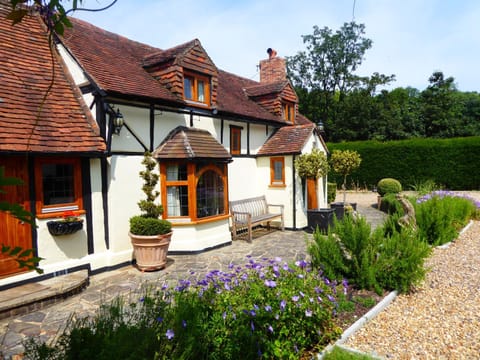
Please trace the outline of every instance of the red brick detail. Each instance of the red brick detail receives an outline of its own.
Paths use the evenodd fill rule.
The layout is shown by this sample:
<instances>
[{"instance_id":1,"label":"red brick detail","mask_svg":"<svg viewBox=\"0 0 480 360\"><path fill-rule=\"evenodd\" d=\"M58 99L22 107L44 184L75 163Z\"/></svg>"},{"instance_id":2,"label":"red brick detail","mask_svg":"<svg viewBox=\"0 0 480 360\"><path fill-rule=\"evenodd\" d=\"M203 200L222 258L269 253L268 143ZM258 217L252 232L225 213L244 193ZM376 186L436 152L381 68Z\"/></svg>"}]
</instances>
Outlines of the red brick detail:
<instances>
[{"instance_id":1,"label":"red brick detail","mask_svg":"<svg viewBox=\"0 0 480 360\"><path fill-rule=\"evenodd\" d=\"M143 61L143 65L149 74L162 83L171 92L180 99L183 99L183 76L184 70L196 72L198 74L210 76L211 82L211 94L210 98L212 106L216 106L217 101L218 81L218 70L201 45L198 39L189 42L167 50L146 56Z\"/></svg>"},{"instance_id":2,"label":"red brick detail","mask_svg":"<svg viewBox=\"0 0 480 360\"><path fill-rule=\"evenodd\" d=\"M260 83L269 83L281 81L286 81L286 66L285 59L280 57L271 57L273 58L262 60L260 62Z\"/></svg>"}]
</instances>

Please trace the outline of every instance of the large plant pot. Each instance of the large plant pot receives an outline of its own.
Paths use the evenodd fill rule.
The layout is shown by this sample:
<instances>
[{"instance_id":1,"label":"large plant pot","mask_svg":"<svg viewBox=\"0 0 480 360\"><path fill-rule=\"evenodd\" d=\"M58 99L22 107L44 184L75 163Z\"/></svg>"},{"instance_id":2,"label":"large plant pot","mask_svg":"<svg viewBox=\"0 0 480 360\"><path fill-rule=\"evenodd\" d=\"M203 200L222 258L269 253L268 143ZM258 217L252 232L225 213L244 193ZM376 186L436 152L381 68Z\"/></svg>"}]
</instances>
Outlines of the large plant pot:
<instances>
[{"instance_id":1,"label":"large plant pot","mask_svg":"<svg viewBox=\"0 0 480 360\"><path fill-rule=\"evenodd\" d=\"M134 250L134 254L136 259L136 264L141 271L152 271L162 269L166 266L168 249L171 241L172 232L167 234L148 236L136 235L129 233Z\"/></svg>"},{"instance_id":2,"label":"large plant pot","mask_svg":"<svg viewBox=\"0 0 480 360\"><path fill-rule=\"evenodd\" d=\"M328 233L328 228L333 226L333 224L335 209L327 208L322 209L313 209L307 210L307 214L308 230L310 232L314 232L317 228L323 233Z\"/></svg>"},{"instance_id":3,"label":"large plant pot","mask_svg":"<svg viewBox=\"0 0 480 360\"><path fill-rule=\"evenodd\" d=\"M338 221L339 220L343 219L345 212L345 207L346 205L350 205L353 209L355 211L356 211L357 205L357 203L348 203L340 202L330 203L330 207L335 210L335 214Z\"/></svg>"}]
</instances>

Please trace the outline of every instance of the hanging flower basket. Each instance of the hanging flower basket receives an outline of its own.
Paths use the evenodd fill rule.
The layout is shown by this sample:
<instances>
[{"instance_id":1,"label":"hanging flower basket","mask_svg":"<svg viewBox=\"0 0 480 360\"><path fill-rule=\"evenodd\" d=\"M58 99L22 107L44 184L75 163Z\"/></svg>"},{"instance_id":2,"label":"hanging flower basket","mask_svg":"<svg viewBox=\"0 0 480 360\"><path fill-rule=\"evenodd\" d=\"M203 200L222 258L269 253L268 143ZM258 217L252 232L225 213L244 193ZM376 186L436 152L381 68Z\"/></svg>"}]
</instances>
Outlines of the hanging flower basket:
<instances>
[{"instance_id":1,"label":"hanging flower basket","mask_svg":"<svg viewBox=\"0 0 480 360\"><path fill-rule=\"evenodd\" d=\"M61 235L65 235L74 233L82 229L83 227L83 222L82 220L76 221L69 221L69 222L61 220L62 221L48 221L47 224L48 229L51 235L57 236Z\"/></svg>"},{"instance_id":2,"label":"hanging flower basket","mask_svg":"<svg viewBox=\"0 0 480 360\"><path fill-rule=\"evenodd\" d=\"M58 236L62 235L66 235L74 233L82 229L83 227L83 219L79 218L75 212L71 211L63 212L63 219L55 221L48 221L47 224L48 229L51 235Z\"/></svg>"}]
</instances>

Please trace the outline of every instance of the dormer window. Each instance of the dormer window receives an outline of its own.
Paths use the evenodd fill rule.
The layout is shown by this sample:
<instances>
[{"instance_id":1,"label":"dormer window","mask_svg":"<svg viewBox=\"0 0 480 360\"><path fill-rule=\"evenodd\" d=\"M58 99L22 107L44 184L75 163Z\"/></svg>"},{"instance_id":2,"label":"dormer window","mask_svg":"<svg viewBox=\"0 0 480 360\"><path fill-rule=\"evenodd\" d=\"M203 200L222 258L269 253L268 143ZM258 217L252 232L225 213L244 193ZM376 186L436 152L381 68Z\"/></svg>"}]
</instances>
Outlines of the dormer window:
<instances>
[{"instance_id":1,"label":"dormer window","mask_svg":"<svg viewBox=\"0 0 480 360\"><path fill-rule=\"evenodd\" d=\"M283 101L282 106L283 119L287 121L287 122L294 123L295 117L295 104L291 102L284 102Z\"/></svg>"},{"instance_id":2,"label":"dormer window","mask_svg":"<svg viewBox=\"0 0 480 360\"><path fill-rule=\"evenodd\" d=\"M209 77L202 75L188 72L184 72L184 99L195 104L206 106L210 106L210 81Z\"/></svg>"}]
</instances>

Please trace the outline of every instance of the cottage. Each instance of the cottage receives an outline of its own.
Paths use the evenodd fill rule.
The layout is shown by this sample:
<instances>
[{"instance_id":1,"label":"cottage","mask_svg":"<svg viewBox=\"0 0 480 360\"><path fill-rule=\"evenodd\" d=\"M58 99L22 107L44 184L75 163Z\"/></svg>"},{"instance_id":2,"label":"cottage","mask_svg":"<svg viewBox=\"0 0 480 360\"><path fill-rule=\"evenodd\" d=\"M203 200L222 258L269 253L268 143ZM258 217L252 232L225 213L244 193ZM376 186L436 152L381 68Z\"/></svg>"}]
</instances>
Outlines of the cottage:
<instances>
[{"instance_id":1,"label":"cottage","mask_svg":"<svg viewBox=\"0 0 480 360\"><path fill-rule=\"evenodd\" d=\"M317 147L326 153L326 147L316 126L298 112L298 98L286 75L285 60L269 49L268 58L260 61L260 81L254 81L218 69L198 39L164 50L128 39L73 18L73 28L67 30L51 57L44 28L39 19L34 16L13 27L5 18L6 11L0 4L0 31L4 40L0 48L2 86L0 93L0 166L5 166L8 174L22 178L26 185L8 192L9 199L25 205L36 216L38 228L32 228L0 212L0 236L10 244L36 248L46 274L71 271L84 268L96 272L131 263L133 254L128 234L129 218L138 212L137 202L142 198L140 172L144 151L152 151L159 164L161 202L164 206L163 218L172 222L174 230L170 249L172 253L200 252L232 242L229 202L264 195L269 202L283 205L285 228L300 230L307 226L307 209L326 206L326 178L319 179L316 187L299 179L294 167L295 158ZM73 209L83 220L83 229L72 234L59 236L50 234L46 224ZM0 286L33 278L37 274L22 272L4 259L0 264ZM56 70L53 85L44 101L43 96L51 79L51 66Z\"/></svg>"}]
</instances>

